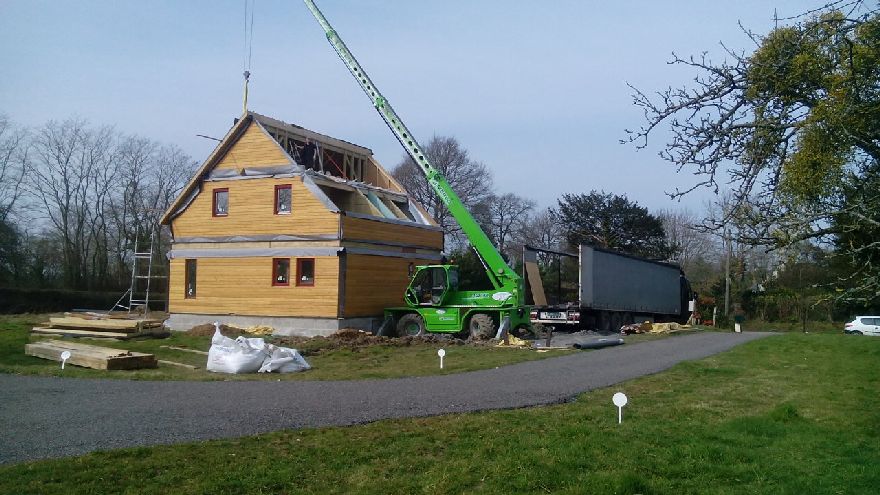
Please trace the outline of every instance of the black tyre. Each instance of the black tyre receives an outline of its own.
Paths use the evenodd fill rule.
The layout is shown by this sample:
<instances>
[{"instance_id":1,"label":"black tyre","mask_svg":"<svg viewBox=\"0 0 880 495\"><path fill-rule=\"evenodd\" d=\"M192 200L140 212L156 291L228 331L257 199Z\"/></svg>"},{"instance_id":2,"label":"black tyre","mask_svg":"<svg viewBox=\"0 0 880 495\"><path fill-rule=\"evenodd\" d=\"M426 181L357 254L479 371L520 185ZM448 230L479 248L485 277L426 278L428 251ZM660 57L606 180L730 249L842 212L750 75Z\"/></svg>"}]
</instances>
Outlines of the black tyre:
<instances>
[{"instance_id":1,"label":"black tyre","mask_svg":"<svg viewBox=\"0 0 880 495\"><path fill-rule=\"evenodd\" d=\"M520 335L515 335L521 338L528 337L528 334L537 339L540 338L545 338L548 331L548 328L543 325L539 323L533 323L530 330L527 328L522 328Z\"/></svg>"},{"instance_id":2,"label":"black tyre","mask_svg":"<svg viewBox=\"0 0 880 495\"><path fill-rule=\"evenodd\" d=\"M611 317L609 313L605 311L600 311L597 316L597 329L599 333L606 334L611 333L612 322L611 321Z\"/></svg>"},{"instance_id":3,"label":"black tyre","mask_svg":"<svg viewBox=\"0 0 880 495\"><path fill-rule=\"evenodd\" d=\"M623 318L621 313L616 312L612 312L610 318L610 329L611 333L620 333L622 325Z\"/></svg>"},{"instance_id":4,"label":"black tyre","mask_svg":"<svg viewBox=\"0 0 880 495\"><path fill-rule=\"evenodd\" d=\"M427 332L424 320L419 314L410 313L412 314L407 314L401 317L396 327L398 336L403 337L409 336L413 337L424 336Z\"/></svg>"},{"instance_id":5,"label":"black tyre","mask_svg":"<svg viewBox=\"0 0 880 495\"><path fill-rule=\"evenodd\" d=\"M469 321L469 333L472 340L486 340L494 337L496 329L494 321L490 315L486 314L474 314Z\"/></svg>"}]
</instances>

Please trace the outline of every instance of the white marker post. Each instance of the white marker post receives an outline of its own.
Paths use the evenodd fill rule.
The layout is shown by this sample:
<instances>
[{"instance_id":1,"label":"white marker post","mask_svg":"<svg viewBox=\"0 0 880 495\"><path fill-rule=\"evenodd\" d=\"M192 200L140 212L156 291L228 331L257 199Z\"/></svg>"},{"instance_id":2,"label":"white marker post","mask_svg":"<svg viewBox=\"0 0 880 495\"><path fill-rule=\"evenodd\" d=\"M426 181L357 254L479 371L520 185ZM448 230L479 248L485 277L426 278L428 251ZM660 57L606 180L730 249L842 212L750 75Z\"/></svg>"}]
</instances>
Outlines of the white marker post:
<instances>
[{"instance_id":1,"label":"white marker post","mask_svg":"<svg viewBox=\"0 0 880 495\"><path fill-rule=\"evenodd\" d=\"M63 370L65 366L66 361L71 357L71 353L69 351L65 350L60 355L62 361L61 364L61 369Z\"/></svg>"},{"instance_id":2,"label":"white marker post","mask_svg":"<svg viewBox=\"0 0 880 495\"><path fill-rule=\"evenodd\" d=\"M446 353L444 349L439 349L437 352L438 355L440 359L440 369L443 369L444 365L443 364L444 357Z\"/></svg>"},{"instance_id":3,"label":"white marker post","mask_svg":"<svg viewBox=\"0 0 880 495\"><path fill-rule=\"evenodd\" d=\"M618 423L621 424L622 422L622 408L627 404L628 400L626 395L620 392L616 392L613 396L612 400L614 405L618 407Z\"/></svg>"}]
</instances>

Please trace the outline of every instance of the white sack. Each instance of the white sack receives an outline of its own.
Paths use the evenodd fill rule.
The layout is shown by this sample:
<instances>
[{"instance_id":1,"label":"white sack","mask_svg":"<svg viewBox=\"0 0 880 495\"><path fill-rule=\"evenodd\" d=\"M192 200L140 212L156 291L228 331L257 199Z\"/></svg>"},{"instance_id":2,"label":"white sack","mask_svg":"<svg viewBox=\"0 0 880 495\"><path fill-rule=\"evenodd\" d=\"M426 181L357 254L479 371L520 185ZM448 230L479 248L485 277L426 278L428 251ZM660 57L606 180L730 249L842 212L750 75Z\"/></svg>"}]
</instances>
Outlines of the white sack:
<instances>
[{"instance_id":1,"label":"white sack","mask_svg":"<svg viewBox=\"0 0 880 495\"><path fill-rule=\"evenodd\" d=\"M312 368L296 349L277 347L273 345L268 345L271 351L271 356L267 357L260 368L258 372L270 372L277 371L283 373L304 371Z\"/></svg>"},{"instance_id":2,"label":"white sack","mask_svg":"<svg viewBox=\"0 0 880 495\"><path fill-rule=\"evenodd\" d=\"M223 336L217 328L213 337L211 346L208 354L207 371L237 374L242 373L252 373L259 370L265 359L269 357L262 339L245 339L241 337L235 340Z\"/></svg>"},{"instance_id":3,"label":"white sack","mask_svg":"<svg viewBox=\"0 0 880 495\"><path fill-rule=\"evenodd\" d=\"M232 339L222 335L219 329L219 323L215 323L215 333L212 339L212 344L209 350L207 367L209 371L235 374L259 372L295 372L308 370L312 368L296 349L280 347L265 343L263 338L246 338L241 336L236 339Z\"/></svg>"}]
</instances>

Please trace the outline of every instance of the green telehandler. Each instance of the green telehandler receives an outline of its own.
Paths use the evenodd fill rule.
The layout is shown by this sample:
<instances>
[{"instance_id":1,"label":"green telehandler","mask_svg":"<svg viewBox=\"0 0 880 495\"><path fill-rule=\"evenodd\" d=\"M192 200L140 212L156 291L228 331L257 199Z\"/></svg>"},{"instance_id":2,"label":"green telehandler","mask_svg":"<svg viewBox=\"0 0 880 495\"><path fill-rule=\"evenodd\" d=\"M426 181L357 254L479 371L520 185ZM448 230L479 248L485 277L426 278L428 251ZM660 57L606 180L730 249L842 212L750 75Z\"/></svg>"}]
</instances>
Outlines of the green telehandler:
<instances>
[{"instance_id":1,"label":"green telehandler","mask_svg":"<svg viewBox=\"0 0 880 495\"><path fill-rule=\"evenodd\" d=\"M417 266L404 295L406 306L387 308L384 313L385 319L381 332L395 327L400 336L418 336L429 332L444 333L467 333L473 338L481 339L500 335L504 332L529 326L529 309L524 303L524 286L522 277L510 267L451 187L445 177L432 165L419 144L389 103L378 90L342 40L312 0L304 0L307 6L324 30L328 40L390 129L409 155L421 169L430 185L458 223L481 261L493 288L481 291L459 290L459 268L455 264Z\"/></svg>"}]
</instances>

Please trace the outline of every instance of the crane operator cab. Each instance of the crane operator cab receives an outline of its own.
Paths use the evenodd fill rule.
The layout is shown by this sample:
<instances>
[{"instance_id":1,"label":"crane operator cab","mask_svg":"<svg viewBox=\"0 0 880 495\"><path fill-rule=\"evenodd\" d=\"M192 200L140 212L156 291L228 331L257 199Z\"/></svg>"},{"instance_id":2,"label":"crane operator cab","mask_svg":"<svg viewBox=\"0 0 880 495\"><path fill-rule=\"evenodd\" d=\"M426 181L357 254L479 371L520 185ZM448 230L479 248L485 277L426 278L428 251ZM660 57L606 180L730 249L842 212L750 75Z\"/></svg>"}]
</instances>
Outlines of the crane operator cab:
<instances>
[{"instance_id":1,"label":"crane operator cab","mask_svg":"<svg viewBox=\"0 0 880 495\"><path fill-rule=\"evenodd\" d=\"M435 306L442 305L448 293L458 291L459 275L458 267L453 265L434 265L432 266L418 266L406 292L406 301L411 306Z\"/></svg>"}]
</instances>

